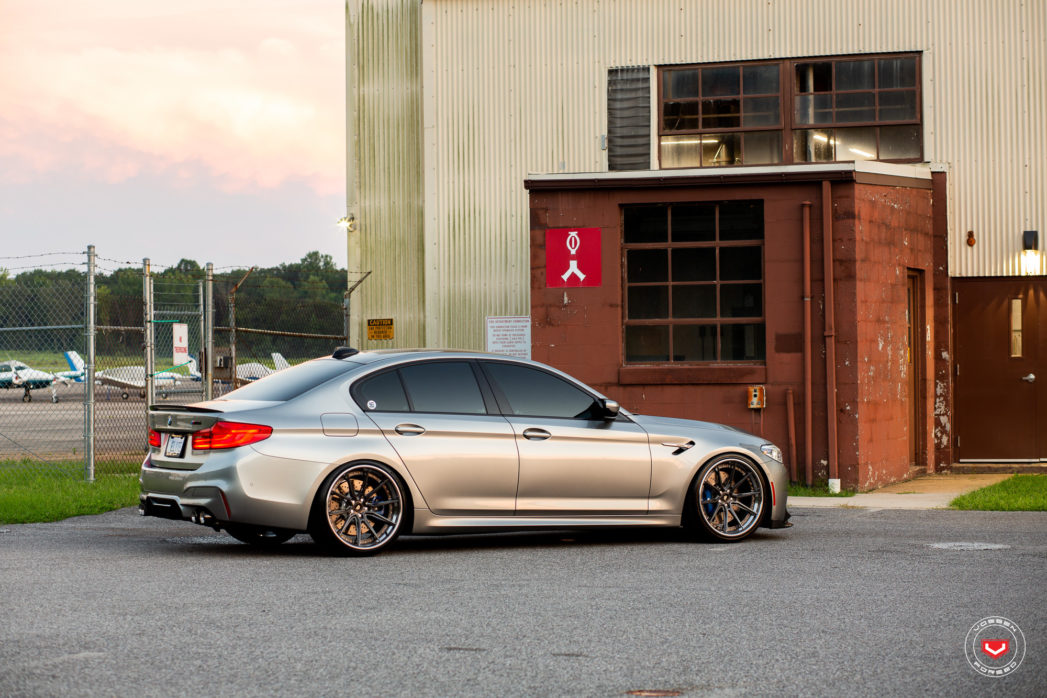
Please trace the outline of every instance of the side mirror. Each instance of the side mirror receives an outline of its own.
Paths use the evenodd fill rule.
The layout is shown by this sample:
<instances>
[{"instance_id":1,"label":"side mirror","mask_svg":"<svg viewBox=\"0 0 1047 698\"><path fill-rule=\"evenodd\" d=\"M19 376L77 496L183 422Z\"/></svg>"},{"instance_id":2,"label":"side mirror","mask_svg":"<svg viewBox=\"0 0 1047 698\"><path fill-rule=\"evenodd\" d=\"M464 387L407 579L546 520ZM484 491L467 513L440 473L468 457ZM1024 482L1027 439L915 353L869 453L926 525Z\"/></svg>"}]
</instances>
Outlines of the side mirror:
<instances>
[{"instance_id":1,"label":"side mirror","mask_svg":"<svg viewBox=\"0 0 1047 698\"><path fill-rule=\"evenodd\" d=\"M613 421L618 415L620 408L619 403L613 400L607 399L601 400L604 411L604 420Z\"/></svg>"}]
</instances>

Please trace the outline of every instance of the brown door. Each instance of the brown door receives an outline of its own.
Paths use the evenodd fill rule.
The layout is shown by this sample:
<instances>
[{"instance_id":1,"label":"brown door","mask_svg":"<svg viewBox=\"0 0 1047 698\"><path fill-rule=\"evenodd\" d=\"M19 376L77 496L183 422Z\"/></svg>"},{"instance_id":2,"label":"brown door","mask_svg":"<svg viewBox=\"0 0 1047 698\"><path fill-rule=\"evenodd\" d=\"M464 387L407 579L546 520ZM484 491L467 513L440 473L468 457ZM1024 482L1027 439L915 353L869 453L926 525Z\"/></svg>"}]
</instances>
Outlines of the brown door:
<instances>
[{"instance_id":1,"label":"brown door","mask_svg":"<svg viewBox=\"0 0 1047 698\"><path fill-rule=\"evenodd\" d=\"M1024 461L1047 460L1047 279L954 279L956 344L956 406L958 458L962 461Z\"/></svg>"},{"instance_id":2,"label":"brown door","mask_svg":"<svg viewBox=\"0 0 1047 698\"><path fill-rule=\"evenodd\" d=\"M917 466L922 459L923 443L923 374L925 351L925 327L922 308L923 297L922 276L918 270L909 270L907 276L907 308L906 312L907 328L907 367L909 453L910 466Z\"/></svg>"}]
</instances>

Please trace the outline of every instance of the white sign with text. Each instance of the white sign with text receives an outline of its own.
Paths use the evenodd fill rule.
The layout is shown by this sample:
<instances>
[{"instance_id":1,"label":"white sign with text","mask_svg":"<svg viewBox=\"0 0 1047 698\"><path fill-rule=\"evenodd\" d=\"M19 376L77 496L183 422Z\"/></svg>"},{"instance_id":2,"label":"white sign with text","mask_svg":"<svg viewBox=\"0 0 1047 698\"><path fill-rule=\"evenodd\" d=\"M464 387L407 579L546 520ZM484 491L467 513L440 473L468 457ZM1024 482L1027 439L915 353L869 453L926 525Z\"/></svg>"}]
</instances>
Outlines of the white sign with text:
<instances>
[{"instance_id":1,"label":"white sign with text","mask_svg":"<svg viewBox=\"0 0 1047 698\"><path fill-rule=\"evenodd\" d=\"M508 355L518 358L531 359L531 321L529 316L487 316L486 321L486 347L488 352Z\"/></svg>"},{"instance_id":2,"label":"white sign with text","mask_svg":"<svg viewBox=\"0 0 1047 698\"><path fill-rule=\"evenodd\" d=\"M187 363L189 359L189 354L188 325L183 323L173 323L173 365L178 366Z\"/></svg>"}]
</instances>

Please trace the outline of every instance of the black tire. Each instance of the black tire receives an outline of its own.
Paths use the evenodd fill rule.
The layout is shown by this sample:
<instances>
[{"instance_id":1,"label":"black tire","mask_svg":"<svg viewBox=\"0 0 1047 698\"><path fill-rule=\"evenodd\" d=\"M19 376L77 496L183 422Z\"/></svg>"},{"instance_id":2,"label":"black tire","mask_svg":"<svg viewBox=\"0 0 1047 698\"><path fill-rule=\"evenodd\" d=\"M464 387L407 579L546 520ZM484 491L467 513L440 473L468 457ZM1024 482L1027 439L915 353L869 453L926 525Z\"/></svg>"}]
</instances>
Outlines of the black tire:
<instances>
[{"instance_id":1,"label":"black tire","mask_svg":"<svg viewBox=\"0 0 1047 698\"><path fill-rule=\"evenodd\" d=\"M700 469L692 484L686 501L685 524L690 529L704 539L722 542L736 542L746 539L759 527L769 505L765 480L758 466L749 458L736 454L724 454L711 460Z\"/></svg>"},{"instance_id":2,"label":"black tire","mask_svg":"<svg viewBox=\"0 0 1047 698\"><path fill-rule=\"evenodd\" d=\"M397 474L387 467L378 463L369 461L346 464L338 468L327 477L317 493L311 513L309 532L316 542L330 551L340 555L363 556L375 554L392 544L403 529L409 507L405 488Z\"/></svg>"},{"instance_id":3,"label":"black tire","mask_svg":"<svg viewBox=\"0 0 1047 698\"><path fill-rule=\"evenodd\" d=\"M295 532L282 529L275 529L251 525L226 523L222 525L222 529L237 540L255 547L264 548L274 547L285 542L294 536Z\"/></svg>"}]
</instances>

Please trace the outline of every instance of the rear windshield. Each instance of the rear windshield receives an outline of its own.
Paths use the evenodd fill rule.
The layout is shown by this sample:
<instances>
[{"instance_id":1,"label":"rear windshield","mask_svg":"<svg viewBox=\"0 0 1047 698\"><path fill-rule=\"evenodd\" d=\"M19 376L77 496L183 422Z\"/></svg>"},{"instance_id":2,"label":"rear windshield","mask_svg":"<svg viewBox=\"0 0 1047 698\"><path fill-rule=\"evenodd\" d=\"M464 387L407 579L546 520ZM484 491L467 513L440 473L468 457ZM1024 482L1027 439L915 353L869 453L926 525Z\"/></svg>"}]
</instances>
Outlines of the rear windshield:
<instances>
[{"instance_id":1,"label":"rear windshield","mask_svg":"<svg viewBox=\"0 0 1047 698\"><path fill-rule=\"evenodd\" d=\"M333 359L321 359L307 362L278 371L231 392L219 399L228 400L285 401L293 399L331 379L361 368L359 364Z\"/></svg>"}]
</instances>

